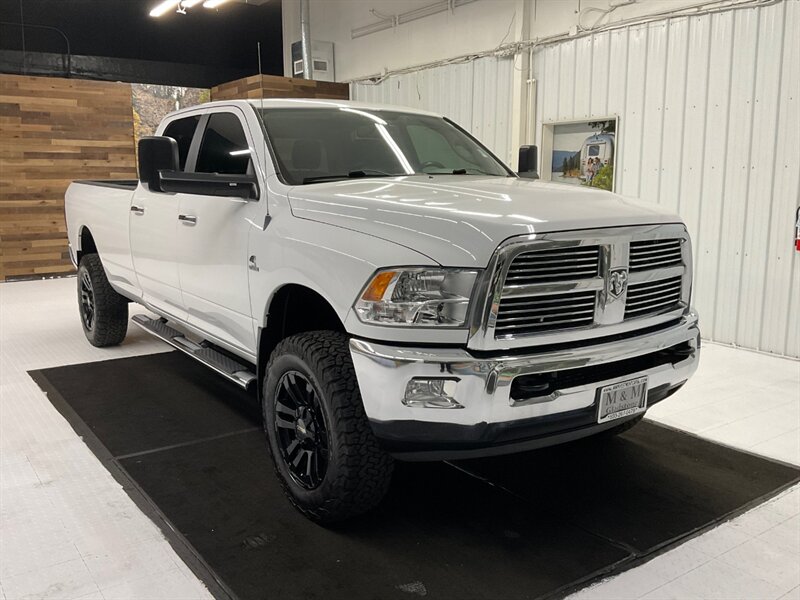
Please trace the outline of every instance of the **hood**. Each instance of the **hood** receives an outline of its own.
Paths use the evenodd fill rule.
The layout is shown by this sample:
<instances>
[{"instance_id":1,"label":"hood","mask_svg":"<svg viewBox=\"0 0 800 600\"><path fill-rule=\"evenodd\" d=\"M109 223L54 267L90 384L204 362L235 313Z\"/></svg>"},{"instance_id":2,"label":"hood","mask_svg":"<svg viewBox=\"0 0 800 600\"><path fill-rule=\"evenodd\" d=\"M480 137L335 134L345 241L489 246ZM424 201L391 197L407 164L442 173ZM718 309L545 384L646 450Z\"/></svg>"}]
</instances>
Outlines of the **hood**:
<instances>
[{"instance_id":1,"label":"hood","mask_svg":"<svg viewBox=\"0 0 800 600\"><path fill-rule=\"evenodd\" d=\"M582 187L511 178L456 175L434 176L417 176L349 180L293 187L288 194L294 216L355 230L411 248L446 266L463 267L485 267L498 245L511 236L580 229L681 222L680 218L652 205L607 192Z\"/></svg>"}]
</instances>

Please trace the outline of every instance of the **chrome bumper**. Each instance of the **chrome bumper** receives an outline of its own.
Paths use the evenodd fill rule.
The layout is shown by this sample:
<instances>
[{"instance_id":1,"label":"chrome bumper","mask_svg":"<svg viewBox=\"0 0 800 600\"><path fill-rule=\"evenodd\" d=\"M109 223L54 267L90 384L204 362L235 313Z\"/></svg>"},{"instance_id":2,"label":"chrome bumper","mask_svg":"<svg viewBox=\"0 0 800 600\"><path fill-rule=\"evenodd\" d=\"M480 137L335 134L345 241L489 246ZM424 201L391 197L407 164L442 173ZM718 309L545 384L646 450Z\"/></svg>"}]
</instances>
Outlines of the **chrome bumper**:
<instances>
[{"instance_id":1,"label":"chrome bumper","mask_svg":"<svg viewBox=\"0 0 800 600\"><path fill-rule=\"evenodd\" d=\"M569 418L579 414L591 416L599 387L638 376L648 375L648 390L674 390L694 373L698 365L700 337L697 314L689 313L673 326L636 337L602 343L538 352L523 356L509 355L484 358L475 356L463 349L402 348L352 338L350 348L366 413L379 438L391 437L394 442L410 441L437 445L436 431L455 442L460 438L469 445L492 444L485 430L487 426L513 427L517 423L552 423L564 416L566 428L570 426ZM556 391L549 395L528 400L516 400L511 397L512 382L518 376L555 372L627 360L672 348L681 344L688 344L691 352L684 359L652 368L627 372L620 376ZM408 381L422 377L447 377L458 380L453 396L461 408L440 409L408 406L402 403ZM420 438L416 430L430 425Z\"/></svg>"}]
</instances>

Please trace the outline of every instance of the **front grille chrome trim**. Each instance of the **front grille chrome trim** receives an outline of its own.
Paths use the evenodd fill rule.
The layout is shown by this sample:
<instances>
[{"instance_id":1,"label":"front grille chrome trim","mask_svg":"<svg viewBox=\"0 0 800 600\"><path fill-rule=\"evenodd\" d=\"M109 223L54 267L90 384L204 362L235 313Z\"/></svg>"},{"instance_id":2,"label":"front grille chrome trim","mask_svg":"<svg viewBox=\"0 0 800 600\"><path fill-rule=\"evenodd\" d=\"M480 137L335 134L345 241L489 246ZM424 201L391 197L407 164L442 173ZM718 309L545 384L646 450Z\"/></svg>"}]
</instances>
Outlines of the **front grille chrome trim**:
<instances>
[{"instance_id":1,"label":"front grille chrome trim","mask_svg":"<svg viewBox=\"0 0 800 600\"><path fill-rule=\"evenodd\" d=\"M468 348L478 350L501 350L585 340L629 332L662 324L687 314L691 297L692 267L691 245L686 228L680 223L534 234L512 238L503 243L494 254L476 289L472 307ZM627 268L629 290L639 284L649 283L670 290L665 280L682 277L678 297L673 293L660 298L661 302L640 304L634 293L627 307L627 290L617 298L611 298L607 281L609 271ZM570 260L565 267L552 272L534 268L548 265L556 258ZM547 295L578 295L595 292L595 302L567 297L548 299ZM558 324L556 317L579 310L578 320ZM526 269L524 283L507 278L513 262L512 275L521 268ZM542 280L532 280L527 271L542 274ZM537 322L535 318L546 315L552 319ZM590 276L581 268L585 264L589 265ZM590 322L583 316L593 312ZM546 304L553 304L550 312ZM560 278L566 272L568 279Z\"/></svg>"}]
</instances>

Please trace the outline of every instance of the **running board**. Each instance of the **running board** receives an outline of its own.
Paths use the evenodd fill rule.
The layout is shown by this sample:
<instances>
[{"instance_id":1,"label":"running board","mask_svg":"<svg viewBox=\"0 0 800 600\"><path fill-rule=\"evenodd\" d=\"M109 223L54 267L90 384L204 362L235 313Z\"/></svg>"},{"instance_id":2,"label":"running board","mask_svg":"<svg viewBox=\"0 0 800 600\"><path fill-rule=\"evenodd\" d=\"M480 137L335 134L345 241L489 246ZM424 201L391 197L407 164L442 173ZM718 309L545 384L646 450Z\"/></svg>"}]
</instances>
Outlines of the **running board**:
<instances>
[{"instance_id":1,"label":"running board","mask_svg":"<svg viewBox=\"0 0 800 600\"><path fill-rule=\"evenodd\" d=\"M241 363L214 349L193 342L185 337L183 333L169 326L164 319L154 319L142 314L132 316L132 321L141 328L220 374L246 390L252 382L256 380L256 376L248 365Z\"/></svg>"}]
</instances>

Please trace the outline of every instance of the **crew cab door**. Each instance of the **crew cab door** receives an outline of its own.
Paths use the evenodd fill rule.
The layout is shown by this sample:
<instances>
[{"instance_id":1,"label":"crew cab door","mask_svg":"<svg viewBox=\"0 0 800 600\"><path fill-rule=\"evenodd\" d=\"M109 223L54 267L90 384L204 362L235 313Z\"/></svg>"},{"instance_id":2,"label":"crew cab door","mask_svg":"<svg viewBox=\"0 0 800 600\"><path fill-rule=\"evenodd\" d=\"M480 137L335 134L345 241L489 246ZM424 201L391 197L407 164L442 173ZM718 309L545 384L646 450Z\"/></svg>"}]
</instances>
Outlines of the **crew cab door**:
<instances>
[{"instance_id":1,"label":"crew cab door","mask_svg":"<svg viewBox=\"0 0 800 600\"><path fill-rule=\"evenodd\" d=\"M129 227L132 261L144 300L157 310L179 320L185 320L186 316L180 285L177 256L178 248L177 233L180 195L161 192L154 192L140 185L133 194L129 216ZM193 137L200 121L200 114L171 121L167 126L163 135L174 138L178 143L180 168L184 170Z\"/></svg>"},{"instance_id":2,"label":"crew cab door","mask_svg":"<svg viewBox=\"0 0 800 600\"><path fill-rule=\"evenodd\" d=\"M209 334L213 338L238 354L254 356L256 343L250 304L248 258L248 236L252 223L263 222L267 203L222 196L183 193L179 195L178 225L176 236L181 290L190 325ZM216 110L203 116L200 126L201 137L191 169L197 172L227 174L254 174L250 151L255 145L241 110L232 107Z\"/></svg>"}]
</instances>

